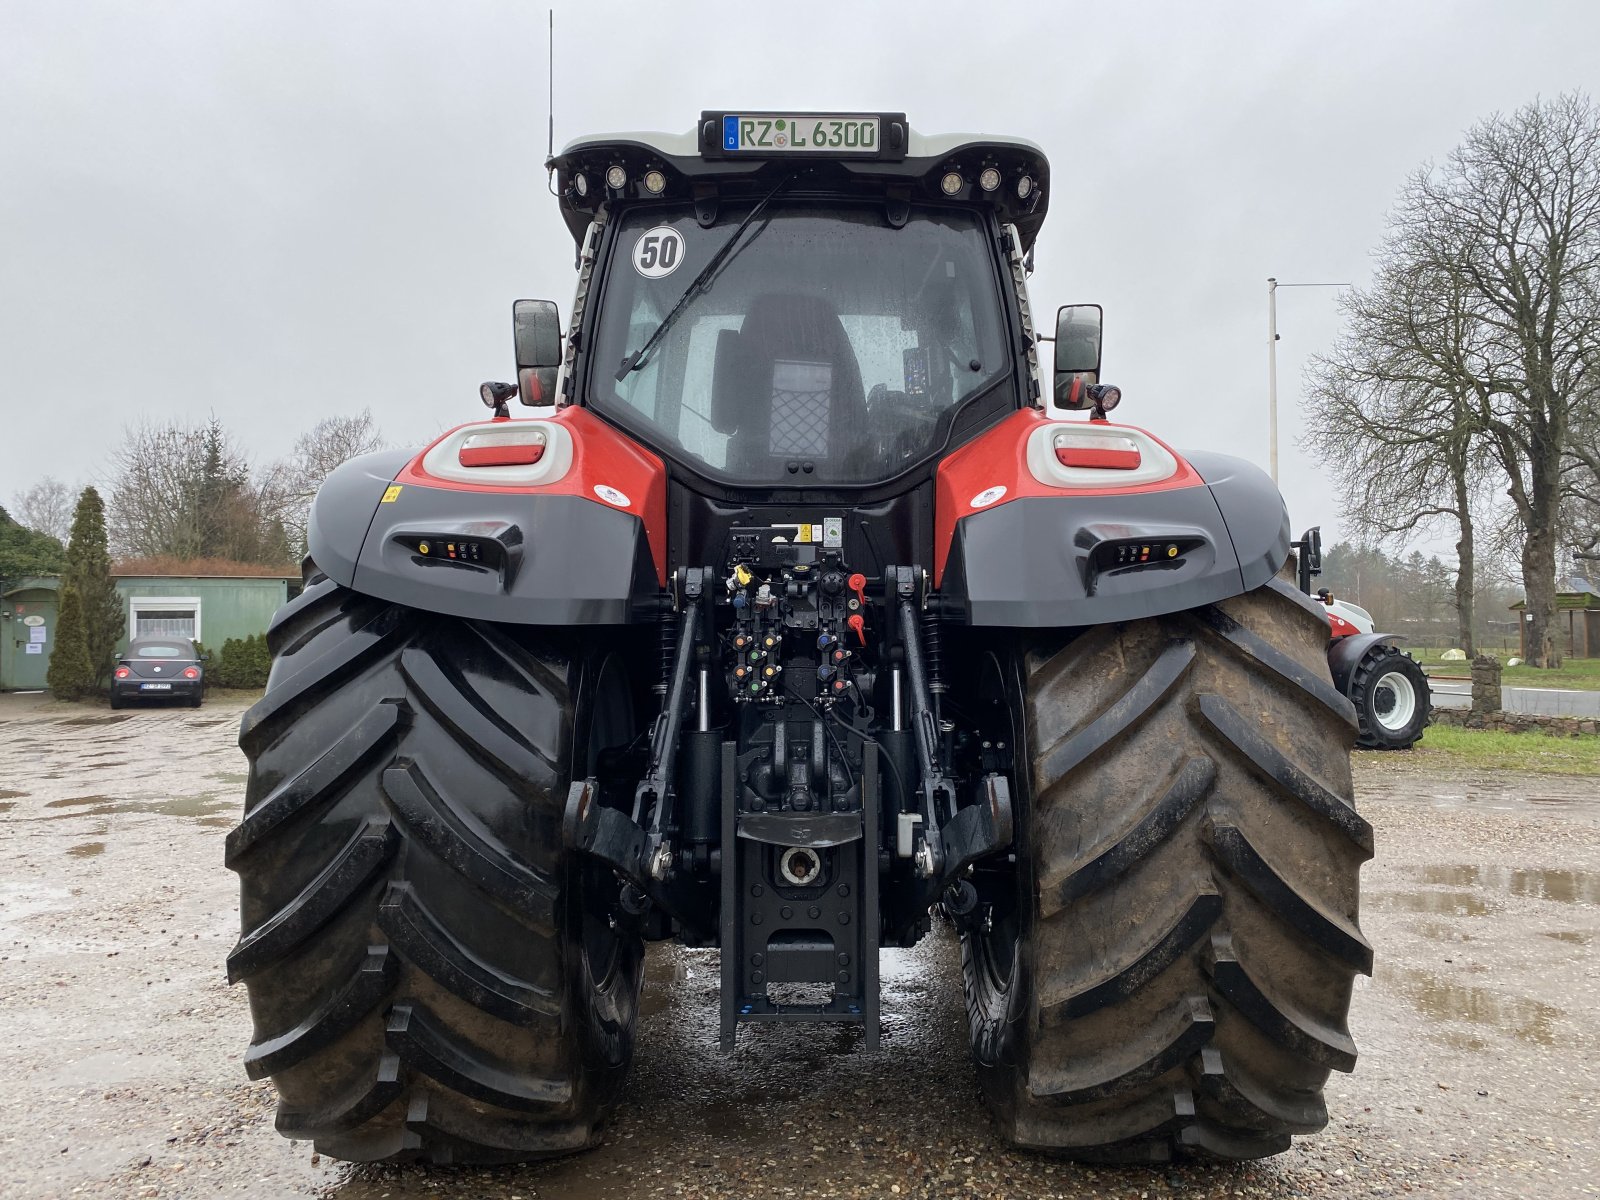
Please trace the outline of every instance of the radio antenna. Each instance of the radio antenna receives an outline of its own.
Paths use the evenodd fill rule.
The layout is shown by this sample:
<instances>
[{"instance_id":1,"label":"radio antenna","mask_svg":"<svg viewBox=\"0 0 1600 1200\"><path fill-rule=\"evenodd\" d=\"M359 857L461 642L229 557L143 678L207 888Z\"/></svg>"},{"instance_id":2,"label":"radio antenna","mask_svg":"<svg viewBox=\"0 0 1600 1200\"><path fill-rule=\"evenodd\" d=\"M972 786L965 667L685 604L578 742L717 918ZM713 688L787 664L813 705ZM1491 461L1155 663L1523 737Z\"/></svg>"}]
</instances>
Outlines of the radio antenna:
<instances>
[{"instance_id":1,"label":"radio antenna","mask_svg":"<svg viewBox=\"0 0 1600 1200\"><path fill-rule=\"evenodd\" d=\"M554 98L554 49L553 6L548 12L548 85L549 89L547 110L548 118L548 140L546 165L547 173L547 188L554 196L553 177L555 168L554 159L554 118L553 114Z\"/></svg>"}]
</instances>

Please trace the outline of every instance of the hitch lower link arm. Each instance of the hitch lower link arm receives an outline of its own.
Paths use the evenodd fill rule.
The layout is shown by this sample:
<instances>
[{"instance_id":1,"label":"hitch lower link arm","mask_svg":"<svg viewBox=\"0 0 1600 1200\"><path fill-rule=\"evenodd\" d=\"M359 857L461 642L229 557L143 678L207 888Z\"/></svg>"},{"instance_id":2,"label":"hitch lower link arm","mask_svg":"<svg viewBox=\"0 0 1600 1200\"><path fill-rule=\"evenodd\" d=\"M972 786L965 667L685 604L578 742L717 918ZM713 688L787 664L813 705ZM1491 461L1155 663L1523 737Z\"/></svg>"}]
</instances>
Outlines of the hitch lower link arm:
<instances>
[{"instance_id":1,"label":"hitch lower link arm","mask_svg":"<svg viewBox=\"0 0 1600 1200\"><path fill-rule=\"evenodd\" d=\"M683 569L680 578L683 619L674 656L672 673L666 701L651 734L649 766L636 788L633 813L636 823L649 813L645 866L650 878L665 882L671 871L673 855L669 839L677 827L674 810L677 795L672 784L685 712L694 647L697 641L707 572L700 568Z\"/></svg>"},{"instance_id":2,"label":"hitch lower link arm","mask_svg":"<svg viewBox=\"0 0 1600 1200\"><path fill-rule=\"evenodd\" d=\"M954 785L940 763L940 730L932 703L924 658L914 582L921 572L900 570L895 592L910 683L912 716L921 776L922 829L912 858L917 877L935 882L939 890L975 860L1009 847L1013 839L1013 815L1008 778L995 772L983 776L976 802L958 808Z\"/></svg>"},{"instance_id":3,"label":"hitch lower link arm","mask_svg":"<svg viewBox=\"0 0 1600 1200\"><path fill-rule=\"evenodd\" d=\"M598 803L599 785L595 779L573 780L563 821L563 841L569 848L604 861L637 891L633 903L643 906L653 902L691 929L699 924L692 906L686 903L679 882L673 879L673 853L670 839L678 830L674 776L686 706L691 666L702 623L707 571L700 568L681 569L678 579L681 621L667 696L651 733L648 766L635 791L632 814ZM714 936L715 928L699 930L701 936Z\"/></svg>"},{"instance_id":4,"label":"hitch lower link arm","mask_svg":"<svg viewBox=\"0 0 1600 1200\"><path fill-rule=\"evenodd\" d=\"M914 870L919 877L927 879L942 873L945 857L941 833L943 813L953 808L951 784L939 764L939 729L932 706L923 656L921 631L915 602L905 572L899 586L897 599L910 685L911 716L919 760L921 780L920 793L922 823L913 857Z\"/></svg>"}]
</instances>

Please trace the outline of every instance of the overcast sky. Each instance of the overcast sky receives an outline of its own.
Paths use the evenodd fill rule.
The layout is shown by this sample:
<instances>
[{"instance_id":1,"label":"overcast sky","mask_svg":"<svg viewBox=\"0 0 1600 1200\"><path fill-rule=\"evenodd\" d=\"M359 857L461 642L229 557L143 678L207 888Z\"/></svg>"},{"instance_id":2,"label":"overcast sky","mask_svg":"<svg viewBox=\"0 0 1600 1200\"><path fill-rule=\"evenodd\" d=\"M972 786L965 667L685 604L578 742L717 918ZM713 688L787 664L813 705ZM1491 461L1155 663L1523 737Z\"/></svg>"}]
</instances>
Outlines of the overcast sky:
<instances>
[{"instance_id":1,"label":"overcast sky","mask_svg":"<svg viewBox=\"0 0 1600 1200\"><path fill-rule=\"evenodd\" d=\"M418 443L442 427L481 416L477 383L511 376L509 304L517 296L553 297L569 311L573 248L545 184L545 3L193 3L0 0L0 503L47 473L73 482L99 480L126 421L218 414L258 462L275 457L320 416L371 405L391 442ZM1184 446L1222 450L1267 463L1267 279L1364 283L1387 209L1408 170L1447 153L1474 120L1562 90L1600 91L1600 3L1081 3L755 4L557 3L556 143L593 131L690 128L703 108L905 110L920 132L1001 131L1037 140L1052 158L1053 190L1030 292L1039 311L1082 300L1106 305L1105 379L1123 386L1122 417ZM1279 292L1283 486L1296 528L1318 521L1336 539L1339 502L1317 465L1295 447L1302 362L1338 334L1334 291Z\"/></svg>"}]
</instances>

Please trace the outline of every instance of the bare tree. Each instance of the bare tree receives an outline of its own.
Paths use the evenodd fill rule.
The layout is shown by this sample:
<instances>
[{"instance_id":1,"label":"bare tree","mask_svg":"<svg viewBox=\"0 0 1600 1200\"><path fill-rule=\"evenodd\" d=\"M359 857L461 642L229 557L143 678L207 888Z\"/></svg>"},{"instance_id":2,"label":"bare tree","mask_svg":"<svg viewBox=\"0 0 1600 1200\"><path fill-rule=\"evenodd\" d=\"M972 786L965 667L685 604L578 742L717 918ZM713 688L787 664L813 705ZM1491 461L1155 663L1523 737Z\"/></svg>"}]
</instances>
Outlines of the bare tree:
<instances>
[{"instance_id":1,"label":"bare tree","mask_svg":"<svg viewBox=\"0 0 1600 1200\"><path fill-rule=\"evenodd\" d=\"M282 524L290 545L296 553L304 554L306 546L306 526L311 502L322 483L335 468L354 457L381 449L384 444L369 407L358 414L326 417L297 439L289 455L264 472L258 483L259 502L263 511L272 513Z\"/></svg>"},{"instance_id":2,"label":"bare tree","mask_svg":"<svg viewBox=\"0 0 1600 1200\"><path fill-rule=\"evenodd\" d=\"M190 498L199 491L201 430L179 422L160 424L144 421L126 427L112 458L113 483L110 491L108 524L112 550L118 557L140 557L169 554L186 558L199 557L202 538L198 513Z\"/></svg>"},{"instance_id":3,"label":"bare tree","mask_svg":"<svg viewBox=\"0 0 1600 1200\"><path fill-rule=\"evenodd\" d=\"M29 488L15 495L13 504L16 520L25 527L47 535L65 543L69 537L80 488L74 488L50 476L46 476Z\"/></svg>"},{"instance_id":4,"label":"bare tree","mask_svg":"<svg viewBox=\"0 0 1600 1200\"><path fill-rule=\"evenodd\" d=\"M1391 217L1377 292L1392 284L1405 292L1403 319L1415 328L1358 349L1399 410L1431 409L1442 396L1456 419L1436 422L1427 449L1449 462L1461 443L1488 456L1498 469L1520 532L1519 560L1527 607L1529 662L1548 667L1560 661L1554 638L1556 574L1564 508L1573 502L1575 439L1594 407L1596 347L1600 342L1600 114L1586 97L1571 95L1491 117L1470 129L1442 166L1422 168L1407 181ZM1363 435L1382 441L1377 410L1362 404L1370 426ZM1402 461L1420 467L1423 459L1409 453Z\"/></svg>"},{"instance_id":5,"label":"bare tree","mask_svg":"<svg viewBox=\"0 0 1600 1200\"><path fill-rule=\"evenodd\" d=\"M1307 392L1311 418L1303 442L1328 466L1350 503L1345 519L1356 530L1402 546L1424 530L1446 527L1455 532L1457 557L1453 593L1460 647L1474 653L1475 540L1474 507L1482 488L1484 462L1475 397L1455 377L1454 363L1462 356L1467 314L1462 290L1409 269L1404 238L1392 238L1380 255L1382 262L1372 289L1353 291L1340 300L1349 326L1331 354L1314 358L1308 368Z\"/></svg>"},{"instance_id":6,"label":"bare tree","mask_svg":"<svg viewBox=\"0 0 1600 1200\"><path fill-rule=\"evenodd\" d=\"M1600 562L1600 371L1586 401L1576 416L1564 471L1564 498L1562 521L1564 548L1575 564L1592 574Z\"/></svg>"},{"instance_id":7,"label":"bare tree","mask_svg":"<svg viewBox=\"0 0 1600 1200\"><path fill-rule=\"evenodd\" d=\"M1401 197L1397 222L1417 253L1416 266L1467 287L1474 300L1469 354L1456 366L1459 385L1477 398L1486 445L1499 462L1523 535L1521 566L1527 604L1529 660L1545 667L1560 661L1553 634L1560 515L1574 419L1589 401L1594 346L1600 338L1600 114L1586 97L1573 95L1525 106L1509 116L1497 115L1472 128L1443 168L1413 175Z\"/></svg>"},{"instance_id":8,"label":"bare tree","mask_svg":"<svg viewBox=\"0 0 1600 1200\"><path fill-rule=\"evenodd\" d=\"M198 426L175 421L164 424L143 423L127 429L112 460L116 478L111 491L109 525L112 545L118 556L284 563L290 559L290 548L281 523L266 504L268 490L251 476L247 459L215 418Z\"/></svg>"}]
</instances>

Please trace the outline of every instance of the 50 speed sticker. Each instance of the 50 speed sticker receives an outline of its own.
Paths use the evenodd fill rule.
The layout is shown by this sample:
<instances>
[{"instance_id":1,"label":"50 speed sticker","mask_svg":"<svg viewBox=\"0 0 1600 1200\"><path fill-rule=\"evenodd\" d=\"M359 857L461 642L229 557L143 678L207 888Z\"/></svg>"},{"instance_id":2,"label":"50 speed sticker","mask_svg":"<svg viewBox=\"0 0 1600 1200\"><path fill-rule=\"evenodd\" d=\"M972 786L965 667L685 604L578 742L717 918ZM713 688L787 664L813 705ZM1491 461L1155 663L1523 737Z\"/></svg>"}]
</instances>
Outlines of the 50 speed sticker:
<instances>
[{"instance_id":1,"label":"50 speed sticker","mask_svg":"<svg viewBox=\"0 0 1600 1200\"><path fill-rule=\"evenodd\" d=\"M684 239L678 231L668 226L658 226L643 232L635 243L632 254L632 261L635 269L642 276L652 279L663 278L673 273L684 260Z\"/></svg>"}]
</instances>

